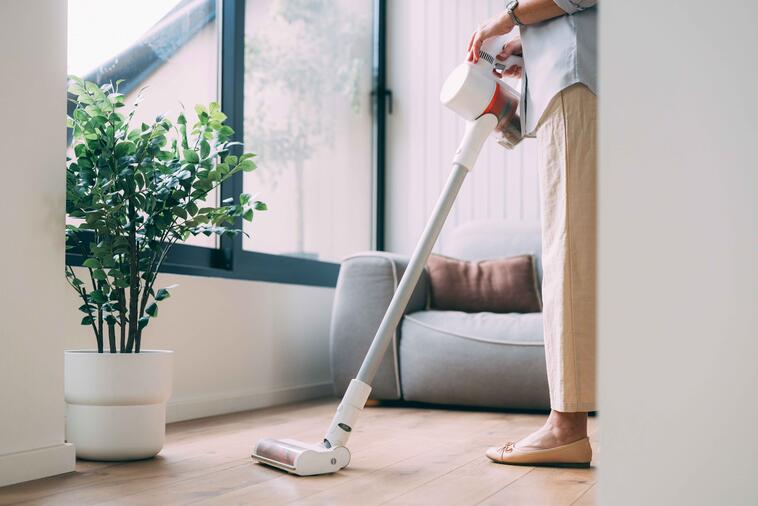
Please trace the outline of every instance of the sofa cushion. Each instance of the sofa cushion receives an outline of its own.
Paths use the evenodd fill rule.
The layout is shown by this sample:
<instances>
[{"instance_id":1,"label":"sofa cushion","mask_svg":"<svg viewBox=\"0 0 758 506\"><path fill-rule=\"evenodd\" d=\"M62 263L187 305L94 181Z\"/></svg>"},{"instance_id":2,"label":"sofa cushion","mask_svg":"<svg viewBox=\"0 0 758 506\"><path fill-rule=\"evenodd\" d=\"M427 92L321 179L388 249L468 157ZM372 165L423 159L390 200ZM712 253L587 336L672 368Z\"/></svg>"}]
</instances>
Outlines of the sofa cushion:
<instances>
[{"instance_id":1,"label":"sofa cushion","mask_svg":"<svg viewBox=\"0 0 758 506\"><path fill-rule=\"evenodd\" d=\"M541 311L541 303L533 257L528 255L472 262L439 255L431 255L427 262L431 291L431 307L435 309L464 311L469 313L482 312L505 313L531 313Z\"/></svg>"},{"instance_id":2,"label":"sofa cushion","mask_svg":"<svg viewBox=\"0 0 758 506\"><path fill-rule=\"evenodd\" d=\"M400 344L401 383L404 400L444 404L521 409L550 409L543 341L542 313L521 314L467 313L455 311L432 311L414 312L402 320Z\"/></svg>"}]
</instances>

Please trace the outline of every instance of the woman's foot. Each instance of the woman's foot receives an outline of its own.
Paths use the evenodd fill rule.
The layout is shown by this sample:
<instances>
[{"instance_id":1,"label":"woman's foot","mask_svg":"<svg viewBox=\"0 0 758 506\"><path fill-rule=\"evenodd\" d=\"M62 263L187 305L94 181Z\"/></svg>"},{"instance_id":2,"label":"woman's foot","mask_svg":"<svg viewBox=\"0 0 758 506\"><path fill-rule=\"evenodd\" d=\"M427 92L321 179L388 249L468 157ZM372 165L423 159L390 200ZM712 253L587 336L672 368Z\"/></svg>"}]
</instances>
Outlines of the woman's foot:
<instances>
[{"instance_id":1,"label":"woman's foot","mask_svg":"<svg viewBox=\"0 0 758 506\"><path fill-rule=\"evenodd\" d=\"M572 413L551 411L547 421L540 429L514 443L510 442L502 446L489 448L486 455L495 462L510 464L535 465L573 465L587 467L591 459L592 452L587 435L587 413Z\"/></svg>"}]
</instances>

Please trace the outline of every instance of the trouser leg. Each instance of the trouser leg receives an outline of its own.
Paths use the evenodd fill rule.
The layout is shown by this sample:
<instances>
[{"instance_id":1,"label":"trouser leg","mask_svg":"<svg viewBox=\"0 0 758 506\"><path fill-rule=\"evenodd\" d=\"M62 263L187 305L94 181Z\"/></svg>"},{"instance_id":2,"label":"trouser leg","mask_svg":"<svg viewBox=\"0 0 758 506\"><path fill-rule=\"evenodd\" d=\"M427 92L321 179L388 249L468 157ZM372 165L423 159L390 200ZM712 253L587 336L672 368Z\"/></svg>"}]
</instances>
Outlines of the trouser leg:
<instances>
[{"instance_id":1,"label":"trouser leg","mask_svg":"<svg viewBox=\"0 0 758 506\"><path fill-rule=\"evenodd\" d=\"M561 92L553 101L543 117L537 130L539 180L541 189L544 323L546 359L552 409L565 412L592 411L596 409L596 185L596 97L583 85L575 85Z\"/></svg>"}]
</instances>

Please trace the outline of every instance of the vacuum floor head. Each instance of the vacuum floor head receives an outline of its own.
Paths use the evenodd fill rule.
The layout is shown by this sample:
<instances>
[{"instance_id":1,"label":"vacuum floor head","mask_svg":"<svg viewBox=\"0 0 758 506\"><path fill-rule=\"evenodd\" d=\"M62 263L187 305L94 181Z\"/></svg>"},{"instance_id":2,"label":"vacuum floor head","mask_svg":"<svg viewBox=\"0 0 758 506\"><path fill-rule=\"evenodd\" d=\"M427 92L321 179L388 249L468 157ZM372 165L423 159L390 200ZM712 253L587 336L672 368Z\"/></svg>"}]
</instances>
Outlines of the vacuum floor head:
<instances>
[{"instance_id":1,"label":"vacuum floor head","mask_svg":"<svg viewBox=\"0 0 758 506\"><path fill-rule=\"evenodd\" d=\"M333 473L347 466L350 460L350 453L348 449L342 446L331 448L327 448L321 445L313 445L290 439L277 440L273 439L262 439L257 444L252 454L253 458L264 464L281 469L294 475L306 476Z\"/></svg>"}]
</instances>

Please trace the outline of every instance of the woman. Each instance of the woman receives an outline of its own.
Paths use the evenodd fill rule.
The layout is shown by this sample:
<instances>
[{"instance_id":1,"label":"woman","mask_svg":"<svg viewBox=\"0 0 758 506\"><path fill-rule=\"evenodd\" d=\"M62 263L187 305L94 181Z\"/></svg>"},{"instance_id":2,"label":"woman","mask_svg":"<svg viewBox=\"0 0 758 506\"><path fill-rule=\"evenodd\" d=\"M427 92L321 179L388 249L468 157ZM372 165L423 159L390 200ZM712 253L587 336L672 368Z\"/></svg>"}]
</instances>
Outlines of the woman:
<instances>
[{"instance_id":1,"label":"woman","mask_svg":"<svg viewBox=\"0 0 758 506\"><path fill-rule=\"evenodd\" d=\"M522 127L527 134L536 136L538 147L538 167L542 206L543 289L545 346L551 405L551 412L543 427L520 440L487 450L487 456L495 462L513 464L589 466L592 454L587 434L587 414L596 409L595 383L596 153L596 0L510 0L505 11L478 28L469 42L468 59L477 62L482 42L491 37L508 33L519 25L521 35L503 47L498 59L503 60L512 54L523 55L525 68L511 67L504 74L525 79L522 100Z\"/></svg>"}]
</instances>

